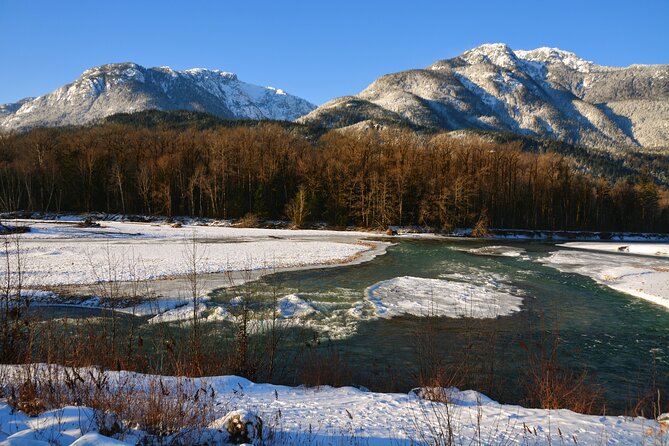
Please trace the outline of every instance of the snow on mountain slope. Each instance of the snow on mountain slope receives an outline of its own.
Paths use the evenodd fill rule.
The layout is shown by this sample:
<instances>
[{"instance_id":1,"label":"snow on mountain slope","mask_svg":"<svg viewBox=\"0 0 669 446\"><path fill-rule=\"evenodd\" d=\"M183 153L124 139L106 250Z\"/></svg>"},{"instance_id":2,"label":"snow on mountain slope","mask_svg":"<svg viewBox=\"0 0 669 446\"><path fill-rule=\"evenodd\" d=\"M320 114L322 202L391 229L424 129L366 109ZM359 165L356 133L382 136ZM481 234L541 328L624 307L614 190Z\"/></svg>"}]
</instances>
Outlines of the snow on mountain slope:
<instances>
[{"instance_id":1,"label":"snow on mountain slope","mask_svg":"<svg viewBox=\"0 0 669 446\"><path fill-rule=\"evenodd\" d=\"M262 87L242 82L232 73L198 68L176 72L168 67L148 68L132 63L119 63L99 66L85 71L78 79L46 95L0 106L0 129L10 130L42 126L79 125L120 112L131 112L149 109L206 111L224 118L239 119L258 119L293 120L316 108L310 102L271 87Z\"/></svg>"},{"instance_id":2,"label":"snow on mountain slope","mask_svg":"<svg viewBox=\"0 0 669 446\"><path fill-rule=\"evenodd\" d=\"M378 118L389 114L394 117L393 121L412 126L451 130L471 128L508 131L525 135L545 137L596 147L669 147L669 65L634 65L625 68L600 66L566 51L554 48L540 48L529 51L515 51L504 44L486 44L468 51L457 57L439 61L424 69L411 70L382 76L356 96L347 97L346 101L334 100L298 120L302 122L315 122L330 127L339 127L342 120L348 125L370 120L383 124Z\"/></svg>"}]
</instances>

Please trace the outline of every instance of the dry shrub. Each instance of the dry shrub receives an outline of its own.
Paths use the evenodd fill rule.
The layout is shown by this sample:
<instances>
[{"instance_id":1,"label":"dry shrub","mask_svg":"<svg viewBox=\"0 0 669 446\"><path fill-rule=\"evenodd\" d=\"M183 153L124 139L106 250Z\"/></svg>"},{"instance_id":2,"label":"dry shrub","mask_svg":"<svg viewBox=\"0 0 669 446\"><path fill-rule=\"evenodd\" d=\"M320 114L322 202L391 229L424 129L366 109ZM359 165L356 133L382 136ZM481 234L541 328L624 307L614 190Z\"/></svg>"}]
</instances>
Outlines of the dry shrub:
<instances>
[{"instance_id":1,"label":"dry shrub","mask_svg":"<svg viewBox=\"0 0 669 446\"><path fill-rule=\"evenodd\" d=\"M84 406L93 409L93 421L101 435L123 437L130 428L144 432L153 439L184 437L193 438L194 433L202 432L214 418L215 406L215 390L204 382L180 378L170 379L123 374L111 375L104 371L93 369L75 369L58 367L55 371L49 367L33 371L31 380L13 382L21 373L8 377L7 390L11 407L35 417L46 410L61 408L68 405ZM176 445L180 441L170 441ZM26 370L31 366L23 366Z\"/></svg>"},{"instance_id":2,"label":"dry shrub","mask_svg":"<svg viewBox=\"0 0 669 446\"><path fill-rule=\"evenodd\" d=\"M630 395L628 400L632 405L626 410L626 415L636 417L640 417L658 419L669 412L669 407L666 396L667 389L658 384L658 358L653 354L652 361L648 368L648 375L644 374L643 378L646 384L639 389L637 395ZM668 419L662 420L666 423Z\"/></svg>"},{"instance_id":3,"label":"dry shrub","mask_svg":"<svg viewBox=\"0 0 669 446\"><path fill-rule=\"evenodd\" d=\"M133 409L128 415L127 419L147 433L160 437L170 436L186 430L197 430L205 428L212 419L214 410L214 390L206 385L196 386L189 380L177 380L175 384L164 382L162 378L150 379L147 387L139 391L134 400Z\"/></svg>"},{"instance_id":4,"label":"dry shrub","mask_svg":"<svg viewBox=\"0 0 669 446\"><path fill-rule=\"evenodd\" d=\"M412 333L415 364L414 379L420 388L422 397L433 401L446 402L446 393L443 389L454 387L463 388L472 369L468 349L461 349L457 354L457 358L452 358L450 364L446 362L445 347L439 340L439 330L436 324L438 320L433 308L425 317L417 320L416 328Z\"/></svg>"},{"instance_id":5,"label":"dry shrub","mask_svg":"<svg viewBox=\"0 0 669 446\"><path fill-rule=\"evenodd\" d=\"M527 344L521 341L520 346L528 353L528 366L526 372L527 404L531 407L539 407L543 409L568 409L578 413L591 414L601 414L605 412L605 404L601 389L587 381L587 372L566 369L561 365L558 350L560 339L558 328L552 333L543 330L540 341L535 344Z\"/></svg>"},{"instance_id":6,"label":"dry shrub","mask_svg":"<svg viewBox=\"0 0 669 446\"><path fill-rule=\"evenodd\" d=\"M470 236L479 238L486 237L490 236L489 225L490 227L490 220L487 208L482 208L479 219L475 225Z\"/></svg>"},{"instance_id":7,"label":"dry shrub","mask_svg":"<svg viewBox=\"0 0 669 446\"><path fill-rule=\"evenodd\" d=\"M236 222L234 226L242 228L256 228L260 227L260 220L258 215L254 213L248 213L245 215Z\"/></svg>"},{"instance_id":8,"label":"dry shrub","mask_svg":"<svg viewBox=\"0 0 669 446\"><path fill-rule=\"evenodd\" d=\"M84 220L77 223L77 226L83 228L97 228L101 227L101 225L93 220L91 217L86 217Z\"/></svg>"},{"instance_id":9,"label":"dry shrub","mask_svg":"<svg viewBox=\"0 0 669 446\"><path fill-rule=\"evenodd\" d=\"M40 396L36 383L31 380L27 380L15 388L11 388L8 403L13 411L19 411L23 412L30 417L36 417L47 409L46 405Z\"/></svg>"},{"instance_id":10,"label":"dry shrub","mask_svg":"<svg viewBox=\"0 0 669 446\"><path fill-rule=\"evenodd\" d=\"M285 210L286 214L292 223L292 227L296 229L302 228L309 213L307 199L307 195L304 187L300 187L293 199L286 204Z\"/></svg>"}]
</instances>

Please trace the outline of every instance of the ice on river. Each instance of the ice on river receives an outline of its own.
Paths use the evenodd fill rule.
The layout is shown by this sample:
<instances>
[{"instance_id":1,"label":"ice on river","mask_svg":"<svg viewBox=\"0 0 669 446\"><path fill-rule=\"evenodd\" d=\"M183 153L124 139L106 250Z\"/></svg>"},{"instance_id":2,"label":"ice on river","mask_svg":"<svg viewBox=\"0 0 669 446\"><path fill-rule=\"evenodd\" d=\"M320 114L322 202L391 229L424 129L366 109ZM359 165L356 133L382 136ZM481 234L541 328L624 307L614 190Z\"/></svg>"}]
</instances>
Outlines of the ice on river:
<instances>
[{"instance_id":1,"label":"ice on river","mask_svg":"<svg viewBox=\"0 0 669 446\"><path fill-rule=\"evenodd\" d=\"M277 309L281 318L298 318L308 316L318 312L310 303L301 298L296 294L290 294L278 299L277 305Z\"/></svg>"},{"instance_id":2,"label":"ice on river","mask_svg":"<svg viewBox=\"0 0 669 446\"><path fill-rule=\"evenodd\" d=\"M519 257L525 253L524 249L515 247L507 246L486 246L478 248L473 248L466 251L471 254L483 256L506 257Z\"/></svg>"},{"instance_id":3,"label":"ice on river","mask_svg":"<svg viewBox=\"0 0 669 446\"><path fill-rule=\"evenodd\" d=\"M669 243L640 243L618 242L569 242L558 245L558 246L576 249L618 253L624 253L663 257L669 257Z\"/></svg>"},{"instance_id":4,"label":"ice on river","mask_svg":"<svg viewBox=\"0 0 669 446\"><path fill-rule=\"evenodd\" d=\"M497 286L490 284L484 286L449 280L424 278L405 276L379 282L367 289L366 294L368 301L372 303L377 316L387 318L402 315L489 318L508 315L521 310L522 298L509 293Z\"/></svg>"}]
</instances>

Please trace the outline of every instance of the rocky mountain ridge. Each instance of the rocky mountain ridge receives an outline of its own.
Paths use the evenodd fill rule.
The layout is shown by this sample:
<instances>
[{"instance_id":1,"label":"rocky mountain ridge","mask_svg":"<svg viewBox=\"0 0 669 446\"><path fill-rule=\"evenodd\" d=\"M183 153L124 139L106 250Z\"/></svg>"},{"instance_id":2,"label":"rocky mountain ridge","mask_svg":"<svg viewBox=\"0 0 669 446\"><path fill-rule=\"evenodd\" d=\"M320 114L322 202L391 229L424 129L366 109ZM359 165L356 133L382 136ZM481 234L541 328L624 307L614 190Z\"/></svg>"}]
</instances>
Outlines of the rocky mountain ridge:
<instances>
[{"instance_id":1,"label":"rocky mountain ridge","mask_svg":"<svg viewBox=\"0 0 669 446\"><path fill-rule=\"evenodd\" d=\"M11 130L45 126L80 125L118 113L129 113L148 109L167 110L187 110L208 112L223 118L236 119L254 119L293 120L313 110L315 106L307 101L275 88L257 86L240 81L234 73L199 68L180 71L173 70L169 67L145 68L134 63L120 63L104 65L87 70L76 80L48 94L35 98L27 98L12 104L0 105L0 129Z\"/></svg>"},{"instance_id":2,"label":"rocky mountain ridge","mask_svg":"<svg viewBox=\"0 0 669 446\"><path fill-rule=\"evenodd\" d=\"M583 59L572 53L554 48L540 48L528 51L515 51L504 44L485 44L454 58L438 61L427 67L382 76L357 95L335 98L297 121L305 123L318 123L330 128L340 128L367 122L379 125L405 125L409 127L453 130L466 129L496 130L559 140L574 144L611 149L628 147L669 148L669 65L634 65L627 67L605 67Z\"/></svg>"}]
</instances>

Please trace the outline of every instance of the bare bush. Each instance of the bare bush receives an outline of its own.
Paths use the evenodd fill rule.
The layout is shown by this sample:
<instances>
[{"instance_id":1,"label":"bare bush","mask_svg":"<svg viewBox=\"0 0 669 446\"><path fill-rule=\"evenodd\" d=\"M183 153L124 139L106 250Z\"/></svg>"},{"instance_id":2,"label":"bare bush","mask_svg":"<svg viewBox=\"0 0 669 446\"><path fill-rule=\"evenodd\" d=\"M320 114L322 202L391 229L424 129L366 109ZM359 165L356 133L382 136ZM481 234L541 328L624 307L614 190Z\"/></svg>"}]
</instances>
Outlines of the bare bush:
<instances>
[{"instance_id":1,"label":"bare bush","mask_svg":"<svg viewBox=\"0 0 669 446\"><path fill-rule=\"evenodd\" d=\"M260 219L257 214L253 213L247 213L235 223L235 226L243 228L256 228L260 227Z\"/></svg>"},{"instance_id":2,"label":"bare bush","mask_svg":"<svg viewBox=\"0 0 669 446\"><path fill-rule=\"evenodd\" d=\"M138 432L147 437L143 440L160 444L193 444L194 440L203 435L216 413L215 390L204 381L181 378L169 378L135 375L124 373L110 374L100 369L90 368L83 369L26 365L19 367L14 367L5 385L5 392L10 395L9 402L15 410L19 410L30 416L35 416L47 410L57 409L69 405L84 406L93 410L92 426L103 435L122 438L134 432Z\"/></svg>"},{"instance_id":3,"label":"bare bush","mask_svg":"<svg viewBox=\"0 0 669 446\"><path fill-rule=\"evenodd\" d=\"M337 347L329 343L324 346L320 346L320 342L316 341L314 346L308 347L302 355L299 372L300 382L307 387L319 387L325 385L329 385L337 387L343 386L349 384L351 374L348 365Z\"/></svg>"},{"instance_id":4,"label":"bare bush","mask_svg":"<svg viewBox=\"0 0 669 446\"><path fill-rule=\"evenodd\" d=\"M528 365L526 371L527 403L532 407L539 407L545 409L568 409L578 413L591 414L600 414L606 411L601 390L587 381L587 372L568 369L562 366L559 352L560 336L558 326L552 332L542 329L541 336L537 343L532 342L528 344L521 341L520 346L528 353Z\"/></svg>"}]
</instances>

